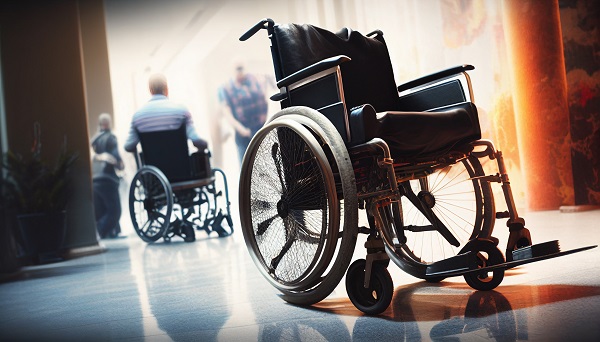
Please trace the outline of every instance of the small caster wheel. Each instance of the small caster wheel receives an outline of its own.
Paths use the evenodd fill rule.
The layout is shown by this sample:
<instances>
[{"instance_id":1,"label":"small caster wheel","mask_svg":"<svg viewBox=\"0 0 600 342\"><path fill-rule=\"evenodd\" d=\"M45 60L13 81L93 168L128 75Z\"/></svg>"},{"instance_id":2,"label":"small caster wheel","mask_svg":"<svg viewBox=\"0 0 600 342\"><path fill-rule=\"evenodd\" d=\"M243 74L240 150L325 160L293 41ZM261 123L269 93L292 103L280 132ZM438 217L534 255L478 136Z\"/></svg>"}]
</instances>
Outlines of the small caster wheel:
<instances>
[{"instance_id":1,"label":"small caster wheel","mask_svg":"<svg viewBox=\"0 0 600 342\"><path fill-rule=\"evenodd\" d=\"M437 277L433 276L434 277L426 277L424 280L428 283L438 283L444 280L445 278L446 277L438 276Z\"/></svg>"},{"instance_id":2,"label":"small caster wheel","mask_svg":"<svg viewBox=\"0 0 600 342\"><path fill-rule=\"evenodd\" d=\"M521 248L527 247L532 245L532 241L530 231L524 227L516 231L510 232L509 240L507 244L506 255L506 261L513 261L513 251L517 250Z\"/></svg>"},{"instance_id":3,"label":"small caster wheel","mask_svg":"<svg viewBox=\"0 0 600 342\"><path fill-rule=\"evenodd\" d=\"M181 230L183 237L185 242L193 242L196 240L195 236L194 227L188 224L184 224L186 225L182 225Z\"/></svg>"},{"instance_id":4,"label":"small caster wheel","mask_svg":"<svg viewBox=\"0 0 600 342\"><path fill-rule=\"evenodd\" d=\"M365 271L366 261L362 258L352 263L347 272L346 279L346 289L349 297L356 308L368 315L376 315L385 311L390 305L394 291L393 282L387 269L382 264L374 263L372 267L370 284L369 288L364 288Z\"/></svg>"},{"instance_id":5,"label":"small caster wheel","mask_svg":"<svg viewBox=\"0 0 600 342\"><path fill-rule=\"evenodd\" d=\"M493 242L485 240L473 240L466 245L461 252L472 251L476 259L477 264L480 268L500 264L505 262L504 257L500 251ZM464 274L465 280L469 286L476 290L487 291L494 289L502 282L505 270L503 269L496 269L492 271L474 272Z\"/></svg>"}]
</instances>

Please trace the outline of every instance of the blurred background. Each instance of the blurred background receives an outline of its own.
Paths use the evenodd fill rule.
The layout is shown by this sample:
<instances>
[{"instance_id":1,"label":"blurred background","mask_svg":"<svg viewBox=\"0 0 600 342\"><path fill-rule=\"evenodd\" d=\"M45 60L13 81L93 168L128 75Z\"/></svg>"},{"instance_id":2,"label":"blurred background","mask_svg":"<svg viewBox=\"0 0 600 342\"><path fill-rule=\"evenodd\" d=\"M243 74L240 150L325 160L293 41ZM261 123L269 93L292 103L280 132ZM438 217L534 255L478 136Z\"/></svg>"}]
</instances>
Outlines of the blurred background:
<instances>
[{"instance_id":1,"label":"blurred background","mask_svg":"<svg viewBox=\"0 0 600 342\"><path fill-rule=\"evenodd\" d=\"M454 65L471 64L476 68L471 74L484 137L493 140L505 154L518 207L527 210L572 210L600 205L600 57L599 4L592 0L553 1L479 0L291 0L287 1L195 0L74 0L28 1L4 1L0 7L0 77L0 135L3 155L7 150L28 151L31 145L33 121L41 122L46 154L56 154L63 137L67 137L70 148L79 152L75 182L78 186L72 200L66 246L76 248L97 244L91 199L89 140L96 132L98 115L105 111L113 116L115 132L121 147L126 138L133 113L150 98L146 81L152 73L164 73L169 81L170 98L190 108L198 133L207 139L213 154L213 165L224 169L229 178L234 203L236 199L239 169L232 130L218 110L218 87L234 75L232 60L243 59L248 71L258 76L270 95L276 92L268 39L264 30L244 43L238 37L262 18L272 18L278 23L307 23L334 31L346 26L365 34L378 28L384 32L398 84ZM125 164L123 191L135 172L135 164L131 155L121 151ZM127 198L124 194L122 222L129 222ZM269 112L274 115L279 109L278 103L270 103Z\"/></svg>"}]
</instances>

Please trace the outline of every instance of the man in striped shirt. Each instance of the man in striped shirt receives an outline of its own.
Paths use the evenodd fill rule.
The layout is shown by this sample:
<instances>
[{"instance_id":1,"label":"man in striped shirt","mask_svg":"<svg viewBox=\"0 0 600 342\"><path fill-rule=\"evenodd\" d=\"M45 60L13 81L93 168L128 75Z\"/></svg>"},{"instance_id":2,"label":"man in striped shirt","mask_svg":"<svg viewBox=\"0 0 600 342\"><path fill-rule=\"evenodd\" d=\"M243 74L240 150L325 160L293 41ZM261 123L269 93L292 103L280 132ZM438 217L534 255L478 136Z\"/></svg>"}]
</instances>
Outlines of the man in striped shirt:
<instances>
[{"instance_id":1,"label":"man in striped shirt","mask_svg":"<svg viewBox=\"0 0 600 342\"><path fill-rule=\"evenodd\" d=\"M150 77L149 84L149 89L152 96L150 100L135 113L132 119L129 135L124 145L124 149L129 152L134 152L139 141L138 132L148 132L177 129L184 122L186 126L187 136L197 148L201 151L207 148L207 142L199 137L193 125L193 121L190 113L186 107L175 103L168 99L168 88L167 81L164 75L157 74Z\"/></svg>"}]
</instances>

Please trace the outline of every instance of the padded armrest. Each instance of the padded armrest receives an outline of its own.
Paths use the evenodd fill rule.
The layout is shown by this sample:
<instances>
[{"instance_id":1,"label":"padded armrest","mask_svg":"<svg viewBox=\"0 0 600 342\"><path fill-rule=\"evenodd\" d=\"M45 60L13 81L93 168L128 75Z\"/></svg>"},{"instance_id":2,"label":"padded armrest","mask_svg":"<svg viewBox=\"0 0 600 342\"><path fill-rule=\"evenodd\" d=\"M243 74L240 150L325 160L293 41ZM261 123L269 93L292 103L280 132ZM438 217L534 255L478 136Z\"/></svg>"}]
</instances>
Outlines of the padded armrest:
<instances>
[{"instance_id":1,"label":"padded armrest","mask_svg":"<svg viewBox=\"0 0 600 342\"><path fill-rule=\"evenodd\" d=\"M447 78L470 70L474 70L474 66L470 65L462 65L450 68L416 79L398 86L398 91L400 92L424 85L428 83L433 82Z\"/></svg>"},{"instance_id":2,"label":"padded armrest","mask_svg":"<svg viewBox=\"0 0 600 342\"><path fill-rule=\"evenodd\" d=\"M339 65L352 59L344 55L339 55L337 56L331 57L320 61L298 71L282 79L277 83L277 87L280 88L288 86L296 82L320 72Z\"/></svg>"}]
</instances>

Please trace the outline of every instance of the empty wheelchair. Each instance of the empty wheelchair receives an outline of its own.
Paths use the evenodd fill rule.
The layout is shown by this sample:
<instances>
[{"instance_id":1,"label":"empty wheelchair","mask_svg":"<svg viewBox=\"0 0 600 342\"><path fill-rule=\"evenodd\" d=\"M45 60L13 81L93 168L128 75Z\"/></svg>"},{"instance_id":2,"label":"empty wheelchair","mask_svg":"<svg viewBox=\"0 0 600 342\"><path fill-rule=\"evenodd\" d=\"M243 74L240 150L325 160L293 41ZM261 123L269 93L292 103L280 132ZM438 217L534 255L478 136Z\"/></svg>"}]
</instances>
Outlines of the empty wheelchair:
<instances>
[{"instance_id":1,"label":"empty wheelchair","mask_svg":"<svg viewBox=\"0 0 600 342\"><path fill-rule=\"evenodd\" d=\"M181 125L178 129L143 133L139 132L142 153L135 153L138 170L132 181L129 194L129 204L130 214L134 229L140 238L147 242L154 242L161 238L168 242L175 236L180 236L187 242L195 241L195 230L202 230L209 234L215 231L220 238L233 234L233 225L230 213L230 206L226 176L223 171L210 165L210 152L200 151L189 155L185 125Z\"/></svg>"},{"instance_id":2,"label":"empty wheelchair","mask_svg":"<svg viewBox=\"0 0 600 342\"><path fill-rule=\"evenodd\" d=\"M468 71L475 69L469 65L455 67L396 86L386 44L380 30L364 35L346 28L336 34L310 25L277 25L270 18L259 22L239 39L246 40L262 29L267 29L279 92L270 98L281 103L282 110L271 118L252 140L244 157L240 181L240 217L245 240L253 260L265 278L283 294L283 300L306 306L321 301L333 291L347 271L345 284L349 298L357 308L368 314L379 314L389 306L394 289L387 267L390 260L408 274L433 283L460 274L474 290L491 290L501 283L506 268L588 249L594 246L561 252L557 240L532 246L530 233L515 207L502 155L489 140L481 140L478 116ZM505 257L492 233L496 219L506 219L510 234ZM508 210L496 213L491 184L500 182ZM350 265L358 234L366 234L366 257ZM480 159L495 160L498 172L492 175L485 174ZM366 212L368 227L358 227L359 210Z\"/></svg>"}]
</instances>

